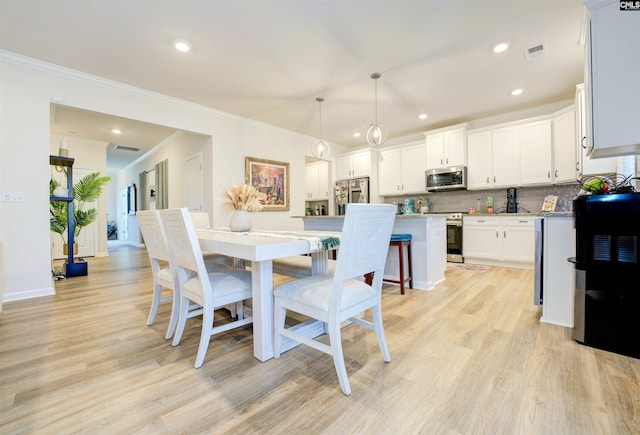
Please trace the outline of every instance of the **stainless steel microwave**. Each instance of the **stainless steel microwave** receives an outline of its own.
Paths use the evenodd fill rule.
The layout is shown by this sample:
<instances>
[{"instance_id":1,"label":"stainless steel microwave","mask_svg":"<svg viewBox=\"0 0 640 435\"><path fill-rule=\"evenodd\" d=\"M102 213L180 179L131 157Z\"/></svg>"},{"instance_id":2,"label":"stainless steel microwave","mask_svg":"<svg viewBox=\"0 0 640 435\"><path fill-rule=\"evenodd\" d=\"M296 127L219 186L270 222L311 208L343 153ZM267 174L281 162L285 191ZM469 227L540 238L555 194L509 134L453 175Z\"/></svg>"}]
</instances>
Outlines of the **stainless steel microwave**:
<instances>
[{"instance_id":1,"label":"stainless steel microwave","mask_svg":"<svg viewBox=\"0 0 640 435\"><path fill-rule=\"evenodd\" d=\"M429 192L451 190L459 190L466 189L467 185L467 170L466 166L455 166L457 167L439 168L431 169L427 170L425 175L426 181L426 186L425 190Z\"/></svg>"}]
</instances>

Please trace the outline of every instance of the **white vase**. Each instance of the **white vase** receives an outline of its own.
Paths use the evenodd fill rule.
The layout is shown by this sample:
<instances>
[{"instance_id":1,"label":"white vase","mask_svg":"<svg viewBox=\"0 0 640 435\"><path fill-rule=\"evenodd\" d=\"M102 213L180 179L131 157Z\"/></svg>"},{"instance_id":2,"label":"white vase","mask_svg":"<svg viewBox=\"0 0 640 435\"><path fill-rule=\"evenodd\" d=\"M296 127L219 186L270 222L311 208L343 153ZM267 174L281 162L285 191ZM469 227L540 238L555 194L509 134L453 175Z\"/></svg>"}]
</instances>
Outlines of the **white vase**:
<instances>
[{"instance_id":1,"label":"white vase","mask_svg":"<svg viewBox=\"0 0 640 435\"><path fill-rule=\"evenodd\" d=\"M231 231L238 232L243 232L250 231L251 227L251 220L248 211L244 210L235 210L232 215L229 225Z\"/></svg>"}]
</instances>

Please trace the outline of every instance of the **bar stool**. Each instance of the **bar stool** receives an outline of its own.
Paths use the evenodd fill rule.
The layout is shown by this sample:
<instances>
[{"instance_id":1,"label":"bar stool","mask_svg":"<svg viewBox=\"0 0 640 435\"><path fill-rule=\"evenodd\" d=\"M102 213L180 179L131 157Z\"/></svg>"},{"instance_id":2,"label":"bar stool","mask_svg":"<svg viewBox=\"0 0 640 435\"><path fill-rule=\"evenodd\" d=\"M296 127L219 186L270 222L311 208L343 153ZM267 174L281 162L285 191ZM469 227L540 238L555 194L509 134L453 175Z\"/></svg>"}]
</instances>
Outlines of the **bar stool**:
<instances>
[{"instance_id":1,"label":"bar stool","mask_svg":"<svg viewBox=\"0 0 640 435\"><path fill-rule=\"evenodd\" d=\"M383 282L399 283L400 285L401 294L405 294L405 284L408 280L408 287L412 289L412 269L411 246L411 242L412 234L391 234L390 247L398 247L399 263L399 280L395 280L383 278ZM407 248L408 274L409 275L405 276L404 257L404 246L408 247Z\"/></svg>"}]
</instances>

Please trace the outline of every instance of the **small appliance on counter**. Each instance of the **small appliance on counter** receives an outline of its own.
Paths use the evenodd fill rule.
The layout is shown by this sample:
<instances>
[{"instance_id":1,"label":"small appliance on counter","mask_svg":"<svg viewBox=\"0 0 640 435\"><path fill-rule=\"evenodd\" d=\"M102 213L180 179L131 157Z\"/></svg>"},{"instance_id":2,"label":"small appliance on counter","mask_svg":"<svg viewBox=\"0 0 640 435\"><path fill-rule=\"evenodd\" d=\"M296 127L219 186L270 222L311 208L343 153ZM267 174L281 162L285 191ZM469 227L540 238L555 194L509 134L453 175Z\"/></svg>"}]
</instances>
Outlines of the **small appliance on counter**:
<instances>
[{"instance_id":1,"label":"small appliance on counter","mask_svg":"<svg viewBox=\"0 0 640 435\"><path fill-rule=\"evenodd\" d=\"M518 211L518 204L517 199L516 188L508 188L507 191L507 213L517 213Z\"/></svg>"},{"instance_id":2,"label":"small appliance on counter","mask_svg":"<svg viewBox=\"0 0 640 435\"><path fill-rule=\"evenodd\" d=\"M405 199L404 203L403 214L414 214L414 200L412 199Z\"/></svg>"}]
</instances>

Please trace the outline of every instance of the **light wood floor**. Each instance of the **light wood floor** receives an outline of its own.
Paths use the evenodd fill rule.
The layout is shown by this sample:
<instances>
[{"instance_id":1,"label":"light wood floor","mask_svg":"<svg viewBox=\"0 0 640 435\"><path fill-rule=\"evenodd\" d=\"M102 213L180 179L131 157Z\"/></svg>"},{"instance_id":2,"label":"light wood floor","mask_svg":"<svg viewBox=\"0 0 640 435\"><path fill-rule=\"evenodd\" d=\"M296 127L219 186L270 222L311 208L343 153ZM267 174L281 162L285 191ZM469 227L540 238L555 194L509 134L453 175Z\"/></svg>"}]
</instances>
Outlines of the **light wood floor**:
<instances>
[{"instance_id":1,"label":"light wood floor","mask_svg":"<svg viewBox=\"0 0 640 435\"><path fill-rule=\"evenodd\" d=\"M261 363L252 356L251 326L214 337L201 370L192 368L198 345L199 319L190 319L181 344L174 348L164 339L170 306L163 304L153 326L145 326L151 295L151 277L145 250L124 246L110 251L110 257L90 260L89 275L56 282L56 296L6 303L0 318L0 434L56 434L79 433L129 434L225 433L384 434L640 434L640 360L579 345L571 339L571 329L539 323L540 309L532 304L533 272L495 267L486 272L447 271L447 280L430 292L409 290L402 297L397 286L385 285L383 315L392 361L384 364L372 332L352 325L344 328L344 351L353 395L342 395L331 358L303 345L283 354L280 359Z\"/></svg>"}]
</instances>

